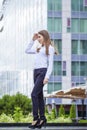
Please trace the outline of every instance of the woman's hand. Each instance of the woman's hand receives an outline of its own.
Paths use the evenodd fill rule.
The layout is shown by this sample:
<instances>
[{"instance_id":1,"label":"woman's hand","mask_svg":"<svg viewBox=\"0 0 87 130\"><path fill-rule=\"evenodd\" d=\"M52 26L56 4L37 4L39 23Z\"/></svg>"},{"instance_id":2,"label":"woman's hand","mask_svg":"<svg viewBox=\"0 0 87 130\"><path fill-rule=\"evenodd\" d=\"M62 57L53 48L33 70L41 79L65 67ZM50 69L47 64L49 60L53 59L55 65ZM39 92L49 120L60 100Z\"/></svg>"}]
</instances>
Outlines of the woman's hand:
<instances>
[{"instance_id":1,"label":"woman's hand","mask_svg":"<svg viewBox=\"0 0 87 130\"><path fill-rule=\"evenodd\" d=\"M38 38L38 34L36 32L33 36L32 40L34 41Z\"/></svg>"},{"instance_id":2,"label":"woman's hand","mask_svg":"<svg viewBox=\"0 0 87 130\"><path fill-rule=\"evenodd\" d=\"M43 83L44 85L48 83L48 79L46 77L43 81Z\"/></svg>"}]
</instances>

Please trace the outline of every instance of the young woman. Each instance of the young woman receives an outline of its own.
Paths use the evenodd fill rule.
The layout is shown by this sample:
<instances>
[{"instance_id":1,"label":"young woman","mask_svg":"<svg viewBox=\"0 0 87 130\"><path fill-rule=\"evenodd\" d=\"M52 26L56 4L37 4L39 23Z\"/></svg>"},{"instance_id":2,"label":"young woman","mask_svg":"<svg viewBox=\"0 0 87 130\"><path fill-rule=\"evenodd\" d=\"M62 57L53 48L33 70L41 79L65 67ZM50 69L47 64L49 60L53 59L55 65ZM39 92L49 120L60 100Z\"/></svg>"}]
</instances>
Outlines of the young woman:
<instances>
[{"instance_id":1,"label":"young woman","mask_svg":"<svg viewBox=\"0 0 87 130\"><path fill-rule=\"evenodd\" d=\"M30 53L34 52L35 53L35 57L34 72L34 86L33 90L31 94L33 109L33 121L31 125L28 127L33 129L39 127L37 128L41 128L46 122L47 121L45 115L45 109L43 95L43 86L48 83L49 78L51 74L53 67L53 59L55 51L54 47L52 46L49 34L46 30L42 30L40 31L36 34L34 34L34 35L31 42L30 43L27 48L25 52L29 54ZM33 49L32 46L34 45L34 41L37 40L41 45L41 47L39 48Z\"/></svg>"}]
</instances>

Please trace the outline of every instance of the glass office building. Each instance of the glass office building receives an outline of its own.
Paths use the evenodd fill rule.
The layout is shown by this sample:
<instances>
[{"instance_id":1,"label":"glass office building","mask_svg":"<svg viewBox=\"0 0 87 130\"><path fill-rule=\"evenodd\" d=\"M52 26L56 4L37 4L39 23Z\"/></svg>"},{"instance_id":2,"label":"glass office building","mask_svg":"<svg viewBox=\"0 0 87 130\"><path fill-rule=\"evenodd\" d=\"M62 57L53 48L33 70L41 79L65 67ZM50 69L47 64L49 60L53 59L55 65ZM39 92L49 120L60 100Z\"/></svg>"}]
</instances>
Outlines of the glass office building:
<instances>
[{"instance_id":1,"label":"glass office building","mask_svg":"<svg viewBox=\"0 0 87 130\"><path fill-rule=\"evenodd\" d=\"M48 93L51 93L52 91L61 90L61 89L65 90L77 85L86 83L85 82L85 78L87 77L87 24L87 0L47 0L47 27L50 33L51 37L51 38L54 42L56 47L58 48L59 54L59 55L54 57L54 70L52 75L50 79L50 82L48 86ZM70 102L64 99L63 98L62 103L68 103Z\"/></svg>"},{"instance_id":2,"label":"glass office building","mask_svg":"<svg viewBox=\"0 0 87 130\"><path fill-rule=\"evenodd\" d=\"M46 0L42 1L43 0L0 0L0 97L4 96L2 95L8 94L12 95L17 93L18 92L22 93L28 96L29 97L31 97L31 93L33 86L33 71L32 73L33 67L33 60L34 58L32 54L31 55L27 55L25 52L26 47L31 40L32 38L33 33L37 32L38 31L43 28L47 28L47 8Z\"/></svg>"}]
</instances>

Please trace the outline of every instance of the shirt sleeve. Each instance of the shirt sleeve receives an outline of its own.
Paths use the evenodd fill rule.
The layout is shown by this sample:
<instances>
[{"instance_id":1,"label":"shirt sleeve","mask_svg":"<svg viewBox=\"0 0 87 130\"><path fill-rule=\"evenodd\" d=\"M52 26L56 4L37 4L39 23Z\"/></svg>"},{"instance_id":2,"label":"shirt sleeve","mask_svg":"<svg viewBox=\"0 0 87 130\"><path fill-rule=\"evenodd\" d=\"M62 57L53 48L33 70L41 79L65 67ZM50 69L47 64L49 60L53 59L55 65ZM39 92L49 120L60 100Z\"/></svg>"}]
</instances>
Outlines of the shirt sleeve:
<instances>
[{"instance_id":1,"label":"shirt sleeve","mask_svg":"<svg viewBox=\"0 0 87 130\"><path fill-rule=\"evenodd\" d=\"M33 39L28 45L25 51L25 53L30 54L34 54L36 52L36 48L33 47L34 43Z\"/></svg>"},{"instance_id":2,"label":"shirt sleeve","mask_svg":"<svg viewBox=\"0 0 87 130\"><path fill-rule=\"evenodd\" d=\"M45 77L45 78L49 79L50 76L52 72L53 68L53 64L54 52L54 48L53 47L49 47L49 51L48 60L48 64L47 71Z\"/></svg>"}]
</instances>

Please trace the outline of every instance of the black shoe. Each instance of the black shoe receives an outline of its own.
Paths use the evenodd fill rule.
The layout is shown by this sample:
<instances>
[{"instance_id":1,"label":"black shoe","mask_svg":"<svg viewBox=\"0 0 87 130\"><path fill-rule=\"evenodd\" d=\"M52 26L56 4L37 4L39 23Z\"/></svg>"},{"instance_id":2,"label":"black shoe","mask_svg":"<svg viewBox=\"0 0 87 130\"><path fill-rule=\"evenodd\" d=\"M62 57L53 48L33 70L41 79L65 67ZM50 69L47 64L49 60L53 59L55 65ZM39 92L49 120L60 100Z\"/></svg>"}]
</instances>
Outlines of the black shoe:
<instances>
[{"instance_id":1,"label":"black shoe","mask_svg":"<svg viewBox=\"0 0 87 130\"><path fill-rule=\"evenodd\" d=\"M43 125L45 128L46 126L46 124L47 120L45 118L44 120L40 120L40 122L37 126L38 129L41 129Z\"/></svg>"},{"instance_id":2,"label":"black shoe","mask_svg":"<svg viewBox=\"0 0 87 130\"><path fill-rule=\"evenodd\" d=\"M39 125L40 120L35 120L35 122L34 120L30 126L27 126L31 129L33 129L37 128L38 123Z\"/></svg>"}]
</instances>

